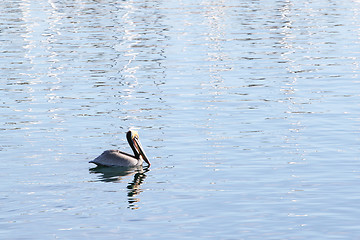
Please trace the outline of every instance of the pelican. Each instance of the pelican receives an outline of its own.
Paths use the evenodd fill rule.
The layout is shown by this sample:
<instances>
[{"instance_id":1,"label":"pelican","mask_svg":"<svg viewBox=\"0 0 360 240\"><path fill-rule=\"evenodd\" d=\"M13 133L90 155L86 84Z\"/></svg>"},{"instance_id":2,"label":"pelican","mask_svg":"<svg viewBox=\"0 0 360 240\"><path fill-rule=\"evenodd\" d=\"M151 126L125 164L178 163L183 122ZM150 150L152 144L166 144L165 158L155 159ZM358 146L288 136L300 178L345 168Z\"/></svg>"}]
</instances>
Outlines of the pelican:
<instances>
[{"instance_id":1,"label":"pelican","mask_svg":"<svg viewBox=\"0 0 360 240\"><path fill-rule=\"evenodd\" d=\"M111 166L126 167L141 166L144 160L150 167L150 163L145 153L139 140L139 136L137 132L129 130L126 135L127 140L132 150L133 150L134 156L131 155L118 150L106 150L99 156L93 160L88 163L93 163L99 166Z\"/></svg>"}]
</instances>

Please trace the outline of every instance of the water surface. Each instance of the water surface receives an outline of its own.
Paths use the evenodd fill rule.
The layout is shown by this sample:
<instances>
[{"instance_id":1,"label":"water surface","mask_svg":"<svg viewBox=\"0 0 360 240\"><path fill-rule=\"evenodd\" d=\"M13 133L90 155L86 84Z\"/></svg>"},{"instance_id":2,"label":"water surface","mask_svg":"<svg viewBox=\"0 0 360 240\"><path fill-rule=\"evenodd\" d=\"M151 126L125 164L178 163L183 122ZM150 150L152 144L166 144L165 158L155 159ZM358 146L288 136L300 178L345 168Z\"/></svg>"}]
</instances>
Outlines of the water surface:
<instances>
[{"instance_id":1,"label":"water surface","mask_svg":"<svg viewBox=\"0 0 360 240\"><path fill-rule=\"evenodd\" d=\"M288 0L244 1L159 1L103 1L41 1L9 0L0 10L0 97L0 144L1 194L0 237L4 239L75 239L79 238L118 239L200 238L205 239L354 239L360 235L359 214L359 138L360 1L292 1ZM88 162L107 149L118 149L130 152L124 135L129 128L138 129L144 148L152 163L151 168L127 169L99 169Z\"/></svg>"}]
</instances>

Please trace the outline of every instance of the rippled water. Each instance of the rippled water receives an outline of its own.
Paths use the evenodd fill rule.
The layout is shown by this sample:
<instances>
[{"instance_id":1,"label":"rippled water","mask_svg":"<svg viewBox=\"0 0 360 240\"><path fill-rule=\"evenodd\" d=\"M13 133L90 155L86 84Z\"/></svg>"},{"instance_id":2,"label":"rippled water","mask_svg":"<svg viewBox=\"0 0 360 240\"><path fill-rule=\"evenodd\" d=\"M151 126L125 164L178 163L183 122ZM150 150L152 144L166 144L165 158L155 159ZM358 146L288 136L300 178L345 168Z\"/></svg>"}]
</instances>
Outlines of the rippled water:
<instances>
[{"instance_id":1,"label":"rippled water","mask_svg":"<svg viewBox=\"0 0 360 240\"><path fill-rule=\"evenodd\" d=\"M360 236L359 156L360 108L360 2L355 0L333 1L254 0L250 1L186 1L135 0L125 1L53 0L43 1L11 0L3 2L0 11L0 80L0 146L1 192L0 238L5 239L120 239L185 239L355 239ZM107 149L118 149L130 152L124 133L130 128L137 129L152 164L151 168L125 169L96 168L88 162Z\"/></svg>"}]
</instances>

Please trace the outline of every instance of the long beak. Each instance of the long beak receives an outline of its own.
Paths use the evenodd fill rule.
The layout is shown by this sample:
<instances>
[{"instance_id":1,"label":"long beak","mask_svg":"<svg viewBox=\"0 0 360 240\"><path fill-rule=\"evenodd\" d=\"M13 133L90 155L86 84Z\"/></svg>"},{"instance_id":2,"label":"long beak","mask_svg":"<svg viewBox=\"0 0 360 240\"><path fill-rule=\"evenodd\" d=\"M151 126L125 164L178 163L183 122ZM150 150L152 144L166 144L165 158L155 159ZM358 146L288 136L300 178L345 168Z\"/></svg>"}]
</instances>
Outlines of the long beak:
<instances>
[{"instance_id":1,"label":"long beak","mask_svg":"<svg viewBox=\"0 0 360 240\"><path fill-rule=\"evenodd\" d=\"M134 138L134 142L137 146L137 148L139 152L139 153L142 157L145 162L150 166L151 165L144 151L140 142L138 138Z\"/></svg>"}]
</instances>

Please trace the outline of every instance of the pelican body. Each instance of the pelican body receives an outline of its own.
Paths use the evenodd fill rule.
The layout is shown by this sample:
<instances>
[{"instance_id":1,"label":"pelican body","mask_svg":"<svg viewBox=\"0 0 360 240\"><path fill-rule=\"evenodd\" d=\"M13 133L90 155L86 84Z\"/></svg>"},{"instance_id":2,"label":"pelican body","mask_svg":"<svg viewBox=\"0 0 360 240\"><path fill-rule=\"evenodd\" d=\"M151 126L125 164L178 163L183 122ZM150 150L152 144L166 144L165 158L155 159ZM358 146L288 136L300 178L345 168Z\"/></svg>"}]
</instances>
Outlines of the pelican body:
<instances>
[{"instance_id":1,"label":"pelican body","mask_svg":"<svg viewBox=\"0 0 360 240\"><path fill-rule=\"evenodd\" d=\"M139 136L137 132L129 130L126 135L127 140L132 150L133 150L134 156L124 152L117 150L106 150L99 156L93 160L88 163L93 163L99 166L109 166L126 167L141 166L144 161L150 166L150 163L145 153L139 140Z\"/></svg>"}]
</instances>

